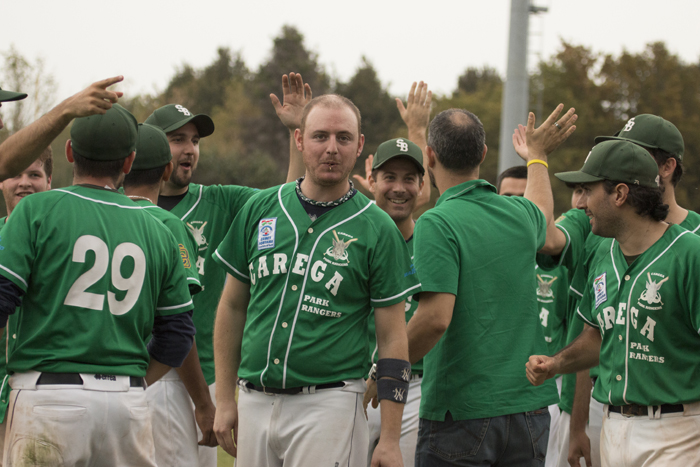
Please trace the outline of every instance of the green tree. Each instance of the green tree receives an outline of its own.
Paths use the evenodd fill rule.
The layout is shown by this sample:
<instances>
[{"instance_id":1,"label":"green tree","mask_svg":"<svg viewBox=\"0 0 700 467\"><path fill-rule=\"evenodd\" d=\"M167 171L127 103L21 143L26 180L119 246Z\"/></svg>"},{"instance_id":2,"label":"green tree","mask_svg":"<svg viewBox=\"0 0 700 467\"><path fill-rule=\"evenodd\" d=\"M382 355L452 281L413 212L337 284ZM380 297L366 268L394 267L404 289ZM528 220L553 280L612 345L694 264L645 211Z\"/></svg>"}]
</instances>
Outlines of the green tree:
<instances>
[{"instance_id":1,"label":"green tree","mask_svg":"<svg viewBox=\"0 0 700 467\"><path fill-rule=\"evenodd\" d=\"M374 152L381 143L396 136L397 131L403 124L394 99L380 81L372 64L363 55L361 64L352 78L347 83L337 82L336 93L348 98L357 106L361 113L362 119L362 131L365 136L365 143L362 155L360 159L361 163L370 154ZM359 165L364 169L363 163Z\"/></svg>"}]
</instances>

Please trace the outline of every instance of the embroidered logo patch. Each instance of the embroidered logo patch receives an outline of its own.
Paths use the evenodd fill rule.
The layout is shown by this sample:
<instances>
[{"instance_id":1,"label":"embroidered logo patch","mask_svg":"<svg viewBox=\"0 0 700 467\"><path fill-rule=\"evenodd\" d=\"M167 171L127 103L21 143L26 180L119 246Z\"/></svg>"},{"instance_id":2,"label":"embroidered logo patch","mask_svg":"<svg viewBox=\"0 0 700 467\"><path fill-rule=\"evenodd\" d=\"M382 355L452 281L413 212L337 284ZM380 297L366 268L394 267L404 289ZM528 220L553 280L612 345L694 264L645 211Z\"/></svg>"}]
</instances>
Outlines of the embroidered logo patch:
<instances>
[{"instance_id":1,"label":"embroidered logo patch","mask_svg":"<svg viewBox=\"0 0 700 467\"><path fill-rule=\"evenodd\" d=\"M192 268L191 267L191 262L190 264L189 254L186 248L183 244L179 244L179 251L182 259L183 265L186 269Z\"/></svg>"},{"instance_id":2,"label":"embroidered logo patch","mask_svg":"<svg viewBox=\"0 0 700 467\"><path fill-rule=\"evenodd\" d=\"M277 219L276 217L274 218L269 218L260 220L258 228L258 250L273 248L275 245L276 223Z\"/></svg>"},{"instance_id":3,"label":"embroidered logo patch","mask_svg":"<svg viewBox=\"0 0 700 467\"><path fill-rule=\"evenodd\" d=\"M607 300L606 281L606 273L604 273L594 279L593 285L595 296L595 306L596 310L599 305Z\"/></svg>"}]
</instances>

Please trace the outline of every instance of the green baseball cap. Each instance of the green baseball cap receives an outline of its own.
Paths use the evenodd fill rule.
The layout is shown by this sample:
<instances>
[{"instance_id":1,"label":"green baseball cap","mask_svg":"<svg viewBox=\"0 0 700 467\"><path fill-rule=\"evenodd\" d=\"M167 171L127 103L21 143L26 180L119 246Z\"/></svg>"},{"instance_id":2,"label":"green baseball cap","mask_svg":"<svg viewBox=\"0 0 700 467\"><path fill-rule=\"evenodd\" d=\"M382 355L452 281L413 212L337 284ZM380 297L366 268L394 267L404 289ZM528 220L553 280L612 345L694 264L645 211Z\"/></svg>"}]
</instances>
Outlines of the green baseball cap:
<instances>
[{"instance_id":1,"label":"green baseball cap","mask_svg":"<svg viewBox=\"0 0 700 467\"><path fill-rule=\"evenodd\" d=\"M208 115L202 114L194 114L180 104L168 104L154 111L144 122L159 127L166 133L176 130L181 127L190 122L194 123L197 128L200 138L211 135L214 131L215 127L213 121Z\"/></svg>"},{"instance_id":2,"label":"green baseball cap","mask_svg":"<svg viewBox=\"0 0 700 467\"><path fill-rule=\"evenodd\" d=\"M413 161L417 166L421 174L426 173L423 164L423 157L421 149L414 143L404 138L396 138L380 144L375 153L373 161L372 170L375 170L389 160L396 157L407 157Z\"/></svg>"},{"instance_id":3,"label":"green baseball cap","mask_svg":"<svg viewBox=\"0 0 700 467\"><path fill-rule=\"evenodd\" d=\"M0 102L5 102L21 100L27 97L27 93L21 93L10 91L0 89Z\"/></svg>"},{"instance_id":4,"label":"green baseball cap","mask_svg":"<svg viewBox=\"0 0 700 467\"><path fill-rule=\"evenodd\" d=\"M586 159L582 168L578 171L556 173L555 176L562 181L570 183L589 183L607 180L623 182L629 184L650 187L659 187L658 167L652 156L645 150L637 145L625 140L612 140L602 142L593 147Z\"/></svg>"},{"instance_id":5,"label":"green baseball cap","mask_svg":"<svg viewBox=\"0 0 700 467\"><path fill-rule=\"evenodd\" d=\"M136 146L136 151L137 155L132 166L132 170L146 170L164 166L172 160L170 148L166 135L160 128L144 123L138 124L138 138Z\"/></svg>"},{"instance_id":6,"label":"green baseball cap","mask_svg":"<svg viewBox=\"0 0 700 467\"><path fill-rule=\"evenodd\" d=\"M684 143L683 138L680 132L674 124L658 116L649 114L642 114L632 118L628 121L623 129L613 136L599 136L595 138L595 144L609 140L627 140L646 148L658 148L670 154L682 162L684 150Z\"/></svg>"},{"instance_id":7,"label":"green baseball cap","mask_svg":"<svg viewBox=\"0 0 700 467\"><path fill-rule=\"evenodd\" d=\"M70 132L72 149L81 156L92 160L105 161L118 160L127 157L136 147L138 131L138 125L134 115L118 104L113 104L111 108L104 114L93 115L76 119L73 124Z\"/></svg>"}]
</instances>

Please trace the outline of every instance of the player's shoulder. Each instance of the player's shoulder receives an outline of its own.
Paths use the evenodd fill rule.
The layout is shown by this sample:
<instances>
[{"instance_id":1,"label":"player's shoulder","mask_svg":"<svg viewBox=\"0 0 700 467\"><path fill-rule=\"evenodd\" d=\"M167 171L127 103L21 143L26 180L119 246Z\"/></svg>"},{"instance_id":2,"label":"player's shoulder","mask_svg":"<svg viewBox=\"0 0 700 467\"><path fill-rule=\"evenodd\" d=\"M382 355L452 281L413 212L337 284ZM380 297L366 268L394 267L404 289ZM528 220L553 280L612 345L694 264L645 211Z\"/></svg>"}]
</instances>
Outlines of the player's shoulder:
<instances>
[{"instance_id":1,"label":"player's shoulder","mask_svg":"<svg viewBox=\"0 0 700 467\"><path fill-rule=\"evenodd\" d=\"M242 201L242 204L259 191L258 189L242 186L234 185L222 185L218 184L212 185L200 185L191 183L189 189L195 192L201 192L203 201L205 200L217 203L222 202L228 202L232 200L238 200Z\"/></svg>"},{"instance_id":2,"label":"player's shoulder","mask_svg":"<svg viewBox=\"0 0 700 467\"><path fill-rule=\"evenodd\" d=\"M560 215L555 221L556 224L561 224L565 225L569 223L574 223L584 225L590 225L590 220L588 216L584 210L575 208L567 211Z\"/></svg>"},{"instance_id":3,"label":"player's shoulder","mask_svg":"<svg viewBox=\"0 0 700 467\"><path fill-rule=\"evenodd\" d=\"M686 218L680 225L683 229L684 228L696 234L696 235L700 235L700 214L689 209Z\"/></svg>"}]
</instances>

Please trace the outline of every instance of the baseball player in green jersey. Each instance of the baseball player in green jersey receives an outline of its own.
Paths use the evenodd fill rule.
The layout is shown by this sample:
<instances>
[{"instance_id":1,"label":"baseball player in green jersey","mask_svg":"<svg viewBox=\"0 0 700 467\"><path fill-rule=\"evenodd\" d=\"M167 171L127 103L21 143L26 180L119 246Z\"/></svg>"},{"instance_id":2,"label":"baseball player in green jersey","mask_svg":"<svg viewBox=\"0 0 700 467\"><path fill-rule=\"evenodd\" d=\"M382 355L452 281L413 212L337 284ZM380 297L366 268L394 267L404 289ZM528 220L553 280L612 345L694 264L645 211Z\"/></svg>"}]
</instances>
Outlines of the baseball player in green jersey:
<instances>
[{"instance_id":1,"label":"baseball player in green jersey","mask_svg":"<svg viewBox=\"0 0 700 467\"><path fill-rule=\"evenodd\" d=\"M47 147L40 157L18 176L4 180L0 185L4 198L8 216L0 218L0 233L7 219L21 199L31 194L51 190L51 184L53 161L51 148ZM4 333L0 334L0 375L2 375L2 383L0 387L0 441L0 452L4 452L4 441L7 424L6 412L9 402L10 389L9 382L9 376L6 371L7 354L13 349L17 335L15 331L17 322L15 319L9 319ZM0 458L0 466L4 465Z\"/></svg>"},{"instance_id":2,"label":"baseball player in green jersey","mask_svg":"<svg viewBox=\"0 0 700 467\"><path fill-rule=\"evenodd\" d=\"M138 126L133 116L117 104L104 114L76 119L66 146L67 161L74 163L74 186L35 194L18 204L2 231L0 255L0 310L3 325L19 304L16 342L7 362L12 390L4 459L6 465L23 465L30 455L33 462L45 465L154 465L153 442L144 386L154 382L173 366L180 366L190 349L195 331L191 319L192 303L179 250L168 228L115 189L132 166Z\"/></svg>"},{"instance_id":3,"label":"baseball player in green jersey","mask_svg":"<svg viewBox=\"0 0 700 467\"><path fill-rule=\"evenodd\" d=\"M247 202L212 258L227 271L228 277L218 310L215 331L216 372L218 385L215 431L220 444L243 465L270 466L337 465L365 466L368 447L367 426L362 406L369 342L367 317L374 306L379 354L377 382L382 414L382 433L371 465L401 466L399 442L402 412L410 377L405 329L405 299L419 287L402 234L388 215L354 189L348 177L363 148L359 110L348 100L334 94L313 99L305 108L299 129L295 133L297 148L301 151L307 174L297 181L263 191ZM240 389L238 404L235 399L236 380Z\"/></svg>"},{"instance_id":4,"label":"baseball player in green jersey","mask_svg":"<svg viewBox=\"0 0 700 467\"><path fill-rule=\"evenodd\" d=\"M644 149L627 141L614 140L601 142L593 148L580 171L555 175L566 182L584 184L585 193L580 203L590 216L593 234L604 237L587 261L586 267L588 278L577 314L586 322L583 333L568 347L553 357L532 356L527 365L527 376L533 384L539 384L554 372L573 372L589 367L600 361L599 374L593 393L594 398L605 405L601 438L601 465L693 465L700 456L700 439L696 436L700 414L699 353L700 349L700 304L695 303L695 282L692 278L700 263L700 238L680 226L663 222L670 208L663 202L657 162Z\"/></svg>"},{"instance_id":5,"label":"baseball player in green jersey","mask_svg":"<svg viewBox=\"0 0 700 467\"><path fill-rule=\"evenodd\" d=\"M422 282L418 308L408 325L410 360L415 361L425 356L416 465L542 465L546 454L550 418L547 406L558 401L554 382L533 392L519 369L531 348L545 350L545 341L538 318L536 297L533 291L536 252L544 243L548 219L536 205L525 198L498 196L494 187L479 178L479 169L486 155L485 132L477 116L464 110L451 109L438 114L430 124L427 164L432 181L441 195L435 207L423 214L416 224L414 245L415 265ZM530 180L546 177L545 166L533 162L528 168L527 196L530 191ZM555 147L574 130L573 109L566 114L567 124ZM464 432L479 434L465 442ZM545 125L562 111L559 106Z\"/></svg>"},{"instance_id":6,"label":"baseball player in green jersey","mask_svg":"<svg viewBox=\"0 0 700 467\"><path fill-rule=\"evenodd\" d=\"M13 134L0 145L0 181L17 175L35 161L51 143L67 126L75 118L98 114L104 114L124 93L116 91L108 91L107 88L123 80L123 76L118 76L94 83L82 91L66 99L36 121ZM24 99L26 94L0 90L0 102ZM0 130L3 124L0 120Z\"/></svg>"},{"instance_id":7,"label":"baseball player in green jersey","mask_svg":"<svg viewBox=\"0 0 700 467\"><path fill-rule=\"evenodd\" d=\"M156 464L162 466L178 464L198 466L198 449L197 426L203 434L201 445L216 446L216 440L212 430L215 408L201 369L195 341L189 354L180 368L172 369L158 381L149 387L146 394L151 411L155 448ZM169 179L173 168L168 140L164 132L158 128L147 124L140 124L136 151L138 155L130 172L124 179L124 193L166 226L174 235L186 273L190 291L193 296L201 290L197 269L194 263L198 248L193 236L183 221L156 205L162 184Z\"/></svg>"},{"instance_id":8,"label":"baseball player in green jersey","mask_svg":"<svg viewBox=\"0 0 700 467\"><path fill-rule=\"evenodd\" d=\"M696 233L700 230L700 214L679 207L675 199L675 187L680 180L683 170L682 164L684 148L682 136L674 125L658 116L640 115L631 119L615 137L597 137L597 142L609 139L625 139L644 147L655 159L659 168L664 203L670 206L668 220ZM590 233L589 219L578 209L565 213L554 225L558 228L548 231L547 255L538 255L538 262L550 268L554 263L567 266L571 282L569 308L569 315L575 316L578 302L581 297L587 275L583 267L588 257L602 239ZM569 463L577 465L581 457L587 458L589 465L600 465L599 442L602 423L602 405L591 397L591 379L586 369L579 374L575 384L573 375L565 375L560 408L571 415L571 442L569 448ZM522 125L514 134L514 144L521 157L528 150ZM581 331L584 325L575 319L570 321L568 336L569 344ZM590 370L591 378L597 378L597 367ZM562 458L560 465L566 465L566 459Z\"/></svg>"}]
</instances>

